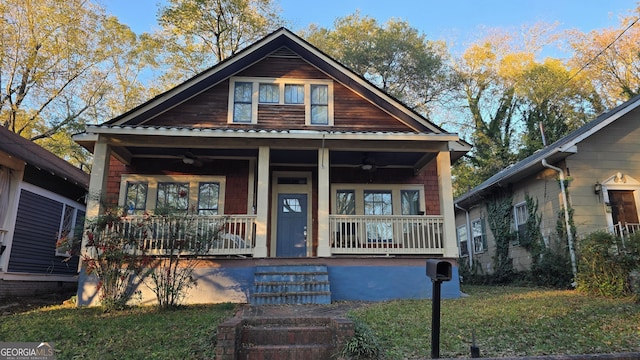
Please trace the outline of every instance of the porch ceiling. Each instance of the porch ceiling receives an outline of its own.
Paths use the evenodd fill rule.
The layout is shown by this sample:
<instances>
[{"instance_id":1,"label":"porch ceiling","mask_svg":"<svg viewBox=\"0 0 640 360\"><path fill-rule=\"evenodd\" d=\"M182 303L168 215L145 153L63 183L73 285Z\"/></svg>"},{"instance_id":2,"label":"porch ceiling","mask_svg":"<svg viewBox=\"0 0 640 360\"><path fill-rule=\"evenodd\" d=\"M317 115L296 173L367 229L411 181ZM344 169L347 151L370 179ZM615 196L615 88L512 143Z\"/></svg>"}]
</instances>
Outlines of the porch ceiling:
<instances>
[{"instance_id":1,"label":"porch ceiling","mask_svg":"<svg viewBox=\"0 0 640 360\"><path fill-rule=\"evenodd\" d=\"M239 149L229 148L225 149L174 147L176 148L159 148L130 146L113 149L117 152L127 152L129 159L182 159L186 157L196 160L213 159L243 159L258 158L258 149ZM414 167L429 153L419 152L395 151L337 150L330 152L329 159L331 166L344 167L360 167L364 164L380 167ZM270 160L272 164L289 165L318 165L318 154L316 150L271 149Z\"/></svg>"}]
</instances>

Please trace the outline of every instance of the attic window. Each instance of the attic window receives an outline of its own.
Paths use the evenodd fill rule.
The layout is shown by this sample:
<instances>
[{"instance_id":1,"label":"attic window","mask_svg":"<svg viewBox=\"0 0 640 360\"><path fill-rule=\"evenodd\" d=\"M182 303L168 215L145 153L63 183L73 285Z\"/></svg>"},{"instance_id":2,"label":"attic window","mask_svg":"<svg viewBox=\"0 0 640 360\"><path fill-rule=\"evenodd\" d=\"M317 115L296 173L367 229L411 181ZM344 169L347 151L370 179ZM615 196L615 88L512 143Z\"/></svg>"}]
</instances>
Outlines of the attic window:
<instances>
[{"instance_id":1,"label":"attic window","mask_svg":"<svg viewBox=\"0 0 640 360\"><path fill-rule=\"evenodd\" d=\"M230 79L229 96L229 108L228 123L241 124L255 124L260 122L258 115L260 107L275 107L282 106L281 113L286 118L288 110L294 111L294 106L298 114L304 108L305 125L317 125L322 126L333 125L333 82L329 80L316 79L312 80L294 79L236 77Z\"/></svg>"}]
</instances>

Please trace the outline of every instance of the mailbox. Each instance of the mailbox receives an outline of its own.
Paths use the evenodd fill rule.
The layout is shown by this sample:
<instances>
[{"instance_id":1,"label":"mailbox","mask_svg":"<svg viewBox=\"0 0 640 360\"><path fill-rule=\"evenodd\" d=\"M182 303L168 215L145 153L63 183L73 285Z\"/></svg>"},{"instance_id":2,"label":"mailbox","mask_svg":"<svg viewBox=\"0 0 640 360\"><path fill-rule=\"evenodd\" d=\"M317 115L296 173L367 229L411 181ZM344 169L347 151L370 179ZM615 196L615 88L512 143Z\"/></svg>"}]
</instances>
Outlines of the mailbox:
<instances>
[{"instance_id":1,"label":"mailbox","mask_svg":"<svg viewBox=\"0 0 640 360\"><path fill-rule=\"evenodd\" d=\"M426 275L430 277L433 281L447 281L451 280L452 276L452 266L450 262L442 260L433 259L429 259L426 263Z\"/></svg>"}]
</instances>

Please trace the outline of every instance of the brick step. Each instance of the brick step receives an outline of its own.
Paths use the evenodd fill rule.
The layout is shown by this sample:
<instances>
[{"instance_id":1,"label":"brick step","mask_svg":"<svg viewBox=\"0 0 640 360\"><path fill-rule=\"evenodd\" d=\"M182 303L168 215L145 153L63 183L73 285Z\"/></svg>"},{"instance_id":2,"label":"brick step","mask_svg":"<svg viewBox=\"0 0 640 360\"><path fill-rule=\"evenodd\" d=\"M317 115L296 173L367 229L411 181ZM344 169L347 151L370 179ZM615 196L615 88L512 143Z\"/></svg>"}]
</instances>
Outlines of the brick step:
<instances>
[{"instance_id":1,"label":"brick step","mask_svg":"<svg viewBox=\"0 0 640 360\"><path fill-rule=\"evenodd\" d=\"M335 346L329 345L259 345L261 346L242 347L238 353L238 359L243 360L262 360L266 359L279 360L324 360L333 358L336 350Z\"/></svg>"},{"instance_id":2,"label":"brick step","mask_svg":"<svg viewBox=\"0 0 640 360\"><path fill-rule=\"evenodd\" d=\"M248 326L243 328L241 338L242 343L246 346L267 345L333 345L333 337L331 329L325 326L272 326L266 325L264 326Z\"/></svg>"}]
</instances>

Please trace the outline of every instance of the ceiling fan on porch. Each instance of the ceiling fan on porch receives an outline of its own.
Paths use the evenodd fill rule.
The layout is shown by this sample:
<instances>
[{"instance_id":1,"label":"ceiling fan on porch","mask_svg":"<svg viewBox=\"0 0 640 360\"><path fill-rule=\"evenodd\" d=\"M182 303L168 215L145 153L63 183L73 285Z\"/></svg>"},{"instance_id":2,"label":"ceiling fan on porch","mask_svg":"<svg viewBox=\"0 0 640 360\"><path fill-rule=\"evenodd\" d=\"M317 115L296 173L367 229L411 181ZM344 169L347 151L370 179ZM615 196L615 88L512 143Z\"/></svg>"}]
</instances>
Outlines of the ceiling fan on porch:
<instances>
[{"instance_id":1,"label":"ceiling fan on porch","mask_svg":"<svg viewBox=\"0 0 640 360\"><path fill-rule=\"evenodd\" d=\"M379 165L377 164L376 159L372 157L369 153L365 153L359 166L362 170L368 172L375 172Z\"/></svg>"}]
</instances>

